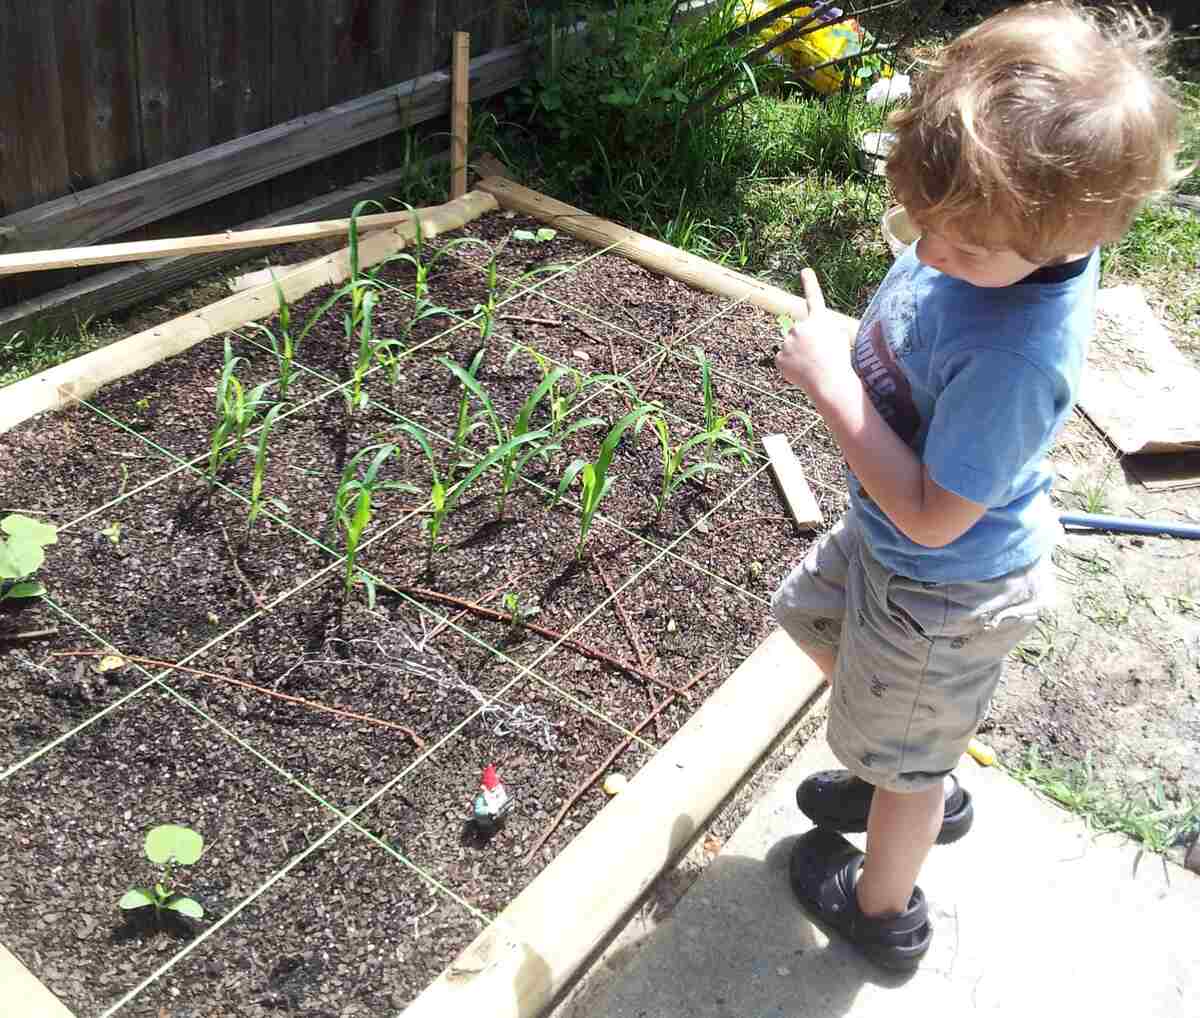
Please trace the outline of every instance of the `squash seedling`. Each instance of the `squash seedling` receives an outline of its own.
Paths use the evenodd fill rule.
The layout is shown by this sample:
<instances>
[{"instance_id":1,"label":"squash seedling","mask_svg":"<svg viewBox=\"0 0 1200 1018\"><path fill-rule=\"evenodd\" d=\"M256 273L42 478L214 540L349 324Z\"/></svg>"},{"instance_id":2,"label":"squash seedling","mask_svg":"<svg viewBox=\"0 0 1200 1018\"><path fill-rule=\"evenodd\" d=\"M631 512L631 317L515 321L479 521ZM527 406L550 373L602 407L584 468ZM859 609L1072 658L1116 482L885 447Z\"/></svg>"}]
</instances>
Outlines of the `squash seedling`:
<instances>
[{"instance_id":1,"label":"squash seedling","mask_svg":"<svg viewBox=\"0 0 1200 1018\"><path fill-rule=\"evenodd\" d=\"M657 413L638 420L637 431L649 420L659 438L662 458L662 482L655 509L655 520L660 517L669 498L691 478L699 474L707 475L708 471L718 471L728 469L716 462L708 460L684 466L685 457L694 447L717 440L736 443L736 437L729 431L715 437L707 432L698 433L683 441L675 449L671 446L668 426L663 416Z\"/></svg>"},{"instance_id":2,"label":"squash seedling","mask_svg":"<svg viewBox=\"0 0 1200 1018\"><path fill-rule=\"evenodd\" d=\"M361 580L367 589L369 606L374 608L376 593L374 581L366 572L357 570L357 555L363 534L372 519L372 501L377 492L395 490L418 494L418 490L407 482L379 479L379 472L385 462L397 450L394 442L369 446L362 449L347 463L341 478L333 506L333 522L345 532L344 598L348 599L356 579ZM360 462L373 451L375 455L361 479L357 477Z\"/></svg>"},{"instance_id":3,"label":"squash seedling","mask_svg":"<svg viewBox=\"0 0 1200 1018\"><path fill-rule=\"evenodd\" d=\"M162 867L157 880L151 887L136 887L126 892L117 903L122 910L132 910L150 906L154 906L156 919L160 918L163 910L170 910L198 920L204 916L204 909L197 901L180 893L174 883L176 866L194 864L202 854L204 843L201 835L187 827L167 824L155 827L147 833L144 844L145 854L151 862Z\"/></svg>"},{"instance_id":4,"label":"squash seedling","mask_svg":"<svg viewBox=\"0 0 1200 1018\"><path fill-rule=\"evenodd\" d=\"M57 543L57 528L20 514L11 514L0 520L0 529L7 537L0 539L0 600L32 598L45 594L45 586L30 577L44 564L44 547Z\"/></svg>"},{"instance_id":5,"label":"squash seedling","mask_svg":"<svg viewBox=\"0 0 1200 1018\"><path fill-rule=\"evenodd\" d=\"M580 535L576 550L576 560L582 560L585 541L600 503L610 490L613 480L608 474L612 458L625 431L634 426L643 418L661 409L656 404L643 404L619 420L612 428L601 444L599 455L593 463L580 458L573 461L566 469L556 494L551 499L552 506L565 493L578 475L582 489L580 525Z\"/></svg>"}]
</instances>

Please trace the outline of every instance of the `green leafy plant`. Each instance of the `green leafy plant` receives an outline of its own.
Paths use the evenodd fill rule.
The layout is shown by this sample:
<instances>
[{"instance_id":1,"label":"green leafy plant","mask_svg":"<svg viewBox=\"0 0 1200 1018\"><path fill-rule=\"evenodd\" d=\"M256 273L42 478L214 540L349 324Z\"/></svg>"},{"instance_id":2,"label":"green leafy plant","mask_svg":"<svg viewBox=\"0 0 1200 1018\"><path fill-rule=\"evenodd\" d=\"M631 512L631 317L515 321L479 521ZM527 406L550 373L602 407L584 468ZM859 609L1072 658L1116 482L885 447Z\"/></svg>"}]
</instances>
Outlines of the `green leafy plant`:
<instances>
[{"instance_id":1,"label":"green leafy plant","mask_svg":"<svg viewBox=\"0 0 1200 1018\"><path fill-rule=\"evenodd\" d=\"M535 363L544 380L558 369L559 373L548 391L548 406L550 414L550 433L556 437L562 437L580 428L605 423L601 418L593 417L567 430L566 421L578 401L590 387L607 384L619 389L632 398L637 398L637 390L630 381L622 376L613 374L594 374L585 376L575 368L561 368L539 351L526 345L517 345L506 356L504 364L508 367L514 359L523 354L529 356Z\"/></svg>"},{"instance_id":2,"label":"green leafy plant","mask_svg":"<svg viewBox=\"0 0 1200 1018\"><path fill-rule=\"evenodd\" d=\"M358 349L353 366L351 388L346 400L350 411L365 409L369 402L369 396L363 386L363 380L378 356L373 330L373 318L379 295L374 290L366 290L358 310L358 318L354 325L354 330L358 338Z\"/></svg>"},{"instance_id":3,"label":"green leafy plant","mask_svg":"<svg viewBox=\"0 0 1200 1018\"><path fill-rule=\"evenodd\" d=\"M728 469L717 462L708 460L685 465L686 456L696 447L703 445L707 448L714 440L736 443L736 437L726 431L715 437L709 432L701 432L686 439L676 447L671 446L668 426L662 414L656 413L638 420L637 431L648 421L653 427L659 439L662 458L662 482L656 503L655 518L661 516L667 502L674 493L691 478L698 475L707 476L708 472Z\"/></svg>"},{"instance_id":4,"label":"green leafy plant","mask_svg":"<svg viewBox=\"0 0 1200 1018\"><path fill-rule=\"evenodd\" d=\"M524 402L512 424L507 426L503 423L490 398L476 377L482 351L473 360L471 370L466 370L446 357L439 361L458 378L464 387L463 399L473 394L482 405L486 420L493 428L497 446L510 449L500 461L501 479L498 501L498 515L503 518L508 496L521 471L534 456L548 461L552 453L562 448L547 429L535 429L531 421L536 410L565 373L564 369L556 368L543 378ZM563 437L582 428L604 423L600 418L590 418L575 423L562 432ZM464 427L464 410L460 401L459 423L456 432L456 449ZM517 439L523 440L519 446L512 443Z\"/></svg>"},{"instance_id":5,"label":"green leafy plant","mask_svg":"<svg viewBox=\"0 0 1200 1018\"><path fill-rule=\"evenodd\" d=\"M269 437L277 418L286 405L278 402L268 412L262 424L256 449L255 462L251 488L251 501L247 521L247 531L252 529L262 507L262 494L265 475ZM286 505L277 499L273 501L286 510Z\"/></svg>"},{"instance_id":6,"label":"green leafy plant","mask_svg":"<svg viewBox=\"0 0 1200 1018\"><path fill-rule=\"evenodd\" d=\"M730 455L737 455L744 464L749 464L751 457L749 449L739 442L728 426L731 419L738 419L744 424L749 442L755 441L750 417L743 411L722 411L717 401L712 380L711 365L704 350L697 346L692 348L697 358L701 374L701 388L704 405L705 427L705 459L711 461Z\"/></svg>"},{"instance_id":7,"label":"green leafy plant","mask_svg":"<svg viewBox=\"0 0 1200 1018\"><path fill-rule=\"evenodd\" d=\"M224 350L224 367L217 387L216 406L219 421L212 434L206 475L210 490L215 483L218 473L240 454L245 435L266 402L264 395L269 383L262 383L247 393L236 374L238 366L245 358L233 355L230 339L226 336Z\"/></svg>"},{"instance_id":8,"label":"green leafy plant","mask_svg":"<svg viewBox=\"0 0 1200 1018\"><path fill-rule=\"evenodd\" d=\"M560 272L564 266L557 264L542 265L511 278L503 276L500 271L499 259L508 244L519 232L529 235L530 231L514 231L492 251L484 269L486 292L484 302L474 305L473 314L479 316L478 332L482 341L486 342L491 336L497 316L498 309L511 292L523 286L530 280L541 274ZM532 237L537 240L537 233Z\"/></svg>"},{"instance_id":9,"label":"green leafy plant","mask_svg":"<svg viewBox=\"0 0 1200 1018\"><path fill-rule=\"evenodd\" d=\"M513 230L512 237L515 241L538 243L546 243L554 239L557 235L557 231L551 228L542 227L535 231L520 229Z\"/></svg>"},{"instance_id":10,"label":"green leafy plant","mask_svg":"<svg viewBox=\"0 0 1200 1018\"><path fill-rule=\"evenodd\" d=\"M428 462L431 479L429 495L431 510L424 523L429 539L427 554L427 567L431 564L433 555L444 547L438 540L445 520L459 501L479 476L516 452L522 446L538 440L538 433L528 433L508 440L492 448L486 456L472 467L464 477L449 485L438 470L436 458L426 436L412 424L403 423L398 426L398 432L408 435L418 446Z\"/></svg>"},{"instance_id":11,"label":"green leafy plant","mask_svg":"<svg viewBox=\"0 0 1200 1018\"><path fill-rule=\"evenodd\" d=\"M410 265L414 272L413 295L419 303L426 300L429 290L429 280L438 263L458 249L471 246L478 246L490 251L489 245L479 238L463 237L453 239L430 251L425 239L421 221L412 206L405 203L404 207L412 214L415 233L410 250L393 254L384 260L380 266L393 262L401 262Z\"/></svg>"},{"instance_id":12,"label":"green leafy plant","mask_svg":"<svg viewBox=\"0 0 1200 1018\"><path fill-rule=\"evenodd\" d=\"M435 317L453 315L449 309L423 299L417 301L413 315L402 326L401 334L396 338L376 341L374 345L374 358L385 370L390 385L396 386L401 355L409 347L413 330L421 321Z\"/></svg>"},{"instance_id":13,"label":"green leafy plant","mask_svg":"<svg viewBox=\"0 0 1200 1018\"><path fill-rule=\"evenodd\" d=\"M523 624L541 611L535 599L530 603L523 602L518 591L509 591L504 596L502 603L505 610L511 616L510 629L514 632L520 628Z\"/></svg>"},{"instance_id":14,"label":"green leafy plant","mask_svg":"<svg viewBox=\"0 0 1200 1018\"><path fill-rule=\"evenodd\" d=\"M379 473L384 464L397 448L394 443L381 443L363 448L351 458L344 468L335 497L332 514L334 524L345 532L344 553L343 596L348 599L356 580L363 582L368 594L369 606L375 606L376 589L373 577L357 568L357 556L363 535L372 518L373 501L377 493L388 490L396 490L419 494L418 488L409 483L396 480L381 480ZM357 476L361 462L371 453L375 454L361 478Z\"/></svg>"},{"instance_id":15,"label":"green leafy plant","mask_svg":"<svg viewBox=\"0 0 1200 1018\"><path fill-rule=\"evenodd\" d=\"M659 409L655 404L642 404L615 423L601 444L599 454L594 462L578 458L568 466L552 499L552 504L563 496L575 479L579 477L582 490L581 501L580 534L576 549L576 560L582 559L586 539L591 527L594 516L601 502L611 489L613 479L608 473L612 459L624 433L631 427L635 427L640 420Z\"/></svg>"},{"instance_id":16,"label":"green leafy plant","mask_svg":"<svg viewBox=\"0 0 1200 1018\"><path fill-rule=\"evenodd\" d=\"M0 600L38 597L47 592L41 583L29 578L40 568L44 561L44 548L57 542L57 528L20 514L11 514L0 520L0 530L7 536L0 539Z\"/></svg>"},{"instance_id":17,"label":"green leafy plant","mask_svg":"<svg viewBox=\"0 0 1200 1018\"><path fill-rule=\"evenodd\" d=\"M161 867L159 876L151 887L136 887L126 892L118 903L120 909L131 910L153 905L157 919L165 909L196 919L203 918L204 909L197 901L180 893L175 886L175 870L177 866L194 864L203 852L204 843L201 835L187 827L167 824L155 827L147 833L144 844L145 854L151 862Z\"/></svg>"},{"instance_id":18,"label":"green leafy plant","mask_svg":"<svg viewBox=\"0 0 1200 1018\"><path fill-rule=\"evenodd\" d=\"M279 373L278 382L278 394L280 402L287 400L293 374L293 363L297 348L292 335L290 309L281 286L272 271L272 279L277 297L279 333L278 337L267 325L257 322L248 322L248 327L264 335L267 340L276 359Z\"/></svg>"}]
</instances>

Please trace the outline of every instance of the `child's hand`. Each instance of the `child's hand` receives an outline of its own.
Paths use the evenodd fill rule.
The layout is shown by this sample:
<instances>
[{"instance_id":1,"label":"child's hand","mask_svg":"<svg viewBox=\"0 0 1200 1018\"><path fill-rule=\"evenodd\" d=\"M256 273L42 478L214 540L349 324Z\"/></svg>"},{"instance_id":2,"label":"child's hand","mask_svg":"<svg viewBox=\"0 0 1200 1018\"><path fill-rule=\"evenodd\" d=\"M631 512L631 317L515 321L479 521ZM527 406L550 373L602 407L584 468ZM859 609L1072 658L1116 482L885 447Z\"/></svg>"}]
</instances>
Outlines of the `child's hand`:
<instances>
[{"instance_id":1,"label":"child's hand","mask_svg":"<svg viewBox=\"0 0 1200 1018\"><path fill-rule=\"evenodd\" d=\"M858 388L858 380L850 364L843 325L827 310L819 283L813 270L805 268L801 275L809 312L805 319L793 323L775 360L777 368L788 382L801 387L817 402L822 395L831 395L851 382Z\"/></svg>"}]
</instances>

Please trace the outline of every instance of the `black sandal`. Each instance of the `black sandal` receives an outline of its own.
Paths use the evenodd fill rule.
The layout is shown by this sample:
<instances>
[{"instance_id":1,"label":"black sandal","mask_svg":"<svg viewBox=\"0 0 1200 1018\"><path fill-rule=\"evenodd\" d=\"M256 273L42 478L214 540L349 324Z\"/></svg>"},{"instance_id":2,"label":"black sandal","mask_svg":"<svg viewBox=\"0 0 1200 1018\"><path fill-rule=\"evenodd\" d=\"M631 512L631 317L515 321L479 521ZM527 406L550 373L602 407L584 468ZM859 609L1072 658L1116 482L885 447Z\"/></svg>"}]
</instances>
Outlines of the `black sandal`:
<instances>
[{"instance_id":1,"label":"black sandal","mask_svg":"<svg viewBox=\"0 0 1200 1018\"><path fill-rule=\"evenodd\" d=\"M827 770L814 773L803 781L796 791L797 806L815 825L839 832L858 833L865 831L875 787L845 770ZM972 797L951 774L952 788L946 795L944 818L936 843L945 845L955 842L967 833L973 822Z\"/></svg>"},{"instance_id":2,"label":"black sandal","mask_svg":"<svg viewBox=\"0 0 1200 1018\"><path fill-rule=\"evenodd\" d=\"M907 909L898 916L870 917L863 915L857 901L856 886L864 855L838 833L816 827L802 835L792 851L790 869L792 887L801 905L816 919L835 930L877 964L890 970L907 972L915 969L929 948L933 931L924 894L915 887Z\"/></svg>"}]
</instances>

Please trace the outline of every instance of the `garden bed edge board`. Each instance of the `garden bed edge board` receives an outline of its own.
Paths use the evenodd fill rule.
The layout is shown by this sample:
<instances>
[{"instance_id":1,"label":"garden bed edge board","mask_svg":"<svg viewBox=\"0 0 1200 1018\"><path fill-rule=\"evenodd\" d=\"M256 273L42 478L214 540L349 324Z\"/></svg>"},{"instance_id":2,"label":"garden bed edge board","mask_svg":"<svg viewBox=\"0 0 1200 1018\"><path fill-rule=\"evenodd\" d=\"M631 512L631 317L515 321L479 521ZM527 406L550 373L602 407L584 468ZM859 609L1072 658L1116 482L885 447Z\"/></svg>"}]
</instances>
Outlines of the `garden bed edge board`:
<instances>
[{"instance_id":1,"label":"garden bed edge board","mask_svg":"<svg viewBox=\"0 0 1200 1018\"><path fill-rule=\"evenodd\" d=\"M781 288L733 270L586 212L500 176L491 176L478 181L476 189L493 195L501 207L534 217L561 231L600 247L612 247L614 252L653 271L699 289L737 300L744 300L775 315L786 315L794 319L805 319L809 313L806 300ZM851 335L858 331L858 320L831 310L830 315Z\"/></svg>"},{"instance_id":2,"label":"garden bed edge board","mask_svg":"<svg viewBox=\"0 0 1200 1018\"><path fill-rule=\"evenodd\" d=\"M133 335L5 387L0 402L0 434L41 412L59 409L88 396L101 387L186 350L207 338L275 314L278 306L273 282L267 282ZM277 278L286 299L291 303L319 286L344 282L350 275L349 247L281 274ZM417 211L424 237L429 238L461 227L499 206L491 195L473 190L460 199ZM359 243L360 267L370 267L400 249L415 236L416 223L408 223L367 235Z\"/></svg>"},{"instance_id":3,"label":"garden bed edge board","mask_svg":"<svg viewBox=\"0 0 1200 1018\"><path fill-rule=\"evenodd\" d=\"M445 1018L449 1015L486 1015L490 1018L536 1018L549 1007L664 868L671 864L703 829L708 820L777 739L824 688L824 674L781 630L775 630L601 811L405 1011L400 1018Z\"/></svg>"},{"instance_id":4,"label":"garden bed edge board","mask_svg":"<svg viewBox=\"0 0 1200 1018\"><path fill-rule=\"evenodd\" d=\"M72 1014L51 991L40 982L19 960L0 943L0 1000L13 1007L12 1018L74 1018Z\"/></svg>"}]
</instances>

